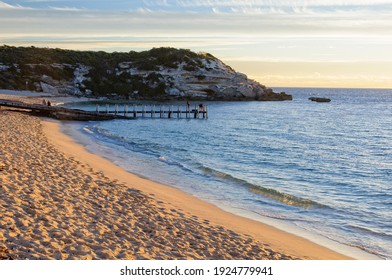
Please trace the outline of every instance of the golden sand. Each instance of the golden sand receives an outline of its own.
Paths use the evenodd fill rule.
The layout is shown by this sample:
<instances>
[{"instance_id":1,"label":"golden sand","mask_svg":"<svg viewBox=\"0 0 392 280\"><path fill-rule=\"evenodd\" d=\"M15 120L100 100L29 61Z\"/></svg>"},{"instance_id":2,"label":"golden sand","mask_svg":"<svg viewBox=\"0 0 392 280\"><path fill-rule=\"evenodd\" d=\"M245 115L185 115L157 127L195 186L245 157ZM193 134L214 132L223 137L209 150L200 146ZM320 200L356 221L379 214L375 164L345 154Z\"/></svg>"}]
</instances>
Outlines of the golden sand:
<instances>
[{"instance_id":1,"label":"golden sand","mask_svg":"<svg viewBox=\"0 0 392 280\"><path fill-rule=\"evenodd\" d=\"M88 152L65 135L60 133L58 122L42 121L38 118L15 112L2 110L0 117L0 259L166 259L342 259L346 257L301 238L260 223L225 212L176 189L143 179L127 172L110 162Z\"/></svg>"}]
</instances>

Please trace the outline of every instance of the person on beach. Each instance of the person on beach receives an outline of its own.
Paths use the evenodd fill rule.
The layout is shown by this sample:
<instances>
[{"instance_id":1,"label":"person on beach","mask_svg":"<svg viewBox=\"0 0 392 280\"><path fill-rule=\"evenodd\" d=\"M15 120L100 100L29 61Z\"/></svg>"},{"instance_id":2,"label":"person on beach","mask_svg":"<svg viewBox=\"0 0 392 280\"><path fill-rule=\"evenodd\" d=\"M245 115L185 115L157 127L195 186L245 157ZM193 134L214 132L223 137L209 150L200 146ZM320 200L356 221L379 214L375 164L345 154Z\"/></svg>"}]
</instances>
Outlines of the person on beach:
<instances>
[{"instance_id":1,"label":"person on beach","mask_svg":"<svg viewBox=\"0 0 392 280\"><path fill-rule=\"evenodd\" d=\"M47 104L47 106L51 106L51 103L48 99Z\"/></svg>"},{"instance_id":2,"label":"person on beach","mask_svg":"<svg viewBox=\"0 0 392 280\"><path fill-rule=\"evenodd\" d=\"M43 106L47 106L46 100L44 99L43 98L42 104Z\"/></svg>"}]
</instances>

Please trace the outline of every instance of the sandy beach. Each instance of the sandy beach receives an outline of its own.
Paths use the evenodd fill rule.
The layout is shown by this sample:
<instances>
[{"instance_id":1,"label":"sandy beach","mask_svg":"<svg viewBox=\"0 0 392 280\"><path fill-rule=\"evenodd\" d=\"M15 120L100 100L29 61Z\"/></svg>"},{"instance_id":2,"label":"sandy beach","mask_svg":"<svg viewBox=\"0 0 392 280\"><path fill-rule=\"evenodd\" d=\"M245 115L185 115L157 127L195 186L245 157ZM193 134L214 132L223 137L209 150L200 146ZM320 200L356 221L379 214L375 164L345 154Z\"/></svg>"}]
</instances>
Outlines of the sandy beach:
<instances>
[{"instance_id":1,"label":"sandy beach","mask_svg":"<svg viewBox=\"0 0 392 280\"><path fill-rule=\"evenodd\" d=\"M2 108L0 114L0 259L72 259L76 260L95 259L259 259L280 260L303 259L347 259L347 257L302 238L252 220L231 214L171 187L162 185L139 177L129 173L105 159L90 153L67 136L61 133L59 122L46 119L41 119L18 112L7 111Z\"/></svg>"}]
</instances>

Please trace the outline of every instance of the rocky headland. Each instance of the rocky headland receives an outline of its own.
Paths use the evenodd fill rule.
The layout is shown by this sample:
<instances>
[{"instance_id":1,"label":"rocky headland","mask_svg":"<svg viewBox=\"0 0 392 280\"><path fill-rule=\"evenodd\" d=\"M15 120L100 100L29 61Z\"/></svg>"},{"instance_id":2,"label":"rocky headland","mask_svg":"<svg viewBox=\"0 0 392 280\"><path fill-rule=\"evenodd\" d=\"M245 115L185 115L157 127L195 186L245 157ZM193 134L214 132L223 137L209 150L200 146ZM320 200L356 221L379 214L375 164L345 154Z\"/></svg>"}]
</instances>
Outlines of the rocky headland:
<instances>
[{"instance_id":1,"label":"rocky headland","mask_svg":"<svg viewBox=\"0 0 392 280\"><path fill-rule=\"evenodd\" d=\"M208 53L196 53L189 50L169 48L155 48L145 52L114 53L83 51L77 51L43 48L1 46L0 51L0 88L16 90L27 90L55 94L67 94L86 97L106 97L112 99L176 100L253 100L268 101L291 100L292 96L283 92L277 93L256 81L249 79L245 74L237 72L217 58Z\"/></svg>"}]
</instances>

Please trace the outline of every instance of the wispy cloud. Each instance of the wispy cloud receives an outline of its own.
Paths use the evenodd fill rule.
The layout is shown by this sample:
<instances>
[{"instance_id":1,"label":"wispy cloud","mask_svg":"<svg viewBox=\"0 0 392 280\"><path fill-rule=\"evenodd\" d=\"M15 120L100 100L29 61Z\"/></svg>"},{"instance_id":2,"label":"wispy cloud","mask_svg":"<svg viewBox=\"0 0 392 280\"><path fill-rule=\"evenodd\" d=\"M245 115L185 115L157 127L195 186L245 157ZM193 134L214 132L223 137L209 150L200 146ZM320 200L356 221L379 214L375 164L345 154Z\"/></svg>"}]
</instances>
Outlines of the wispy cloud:
<instances>
[{"instance_id":1,"label":"wispy cloud","mask_svg":"<svg viewBox=\"0 0 392 280\"><path fill-rule=\"evenodd\" d=\"M18 4L14 4L14 5L6 3L2 1L0 1L0 9L5 10L17 10L15 9L19 10L26 9L30 9L32 8L25 7Z\"/></svg>"},{"instance_id":2,"label":"wispy cloud","mask_svg":"<svg viewBox=\"0 0 392 280\"><path fill-rule=\"evenodd\" d=\"M62 7L50 6L50 5L44 8L35 8L20 4L13 4L13 5L0 1L0 10L16 10L37 11L47 10L66 11L77 11L84 10L79 8L73 7L64 6ZM64 2L66 1L53 0L47 1L49 0L43 1L45 0L29 0L23 2L30 3L49 3Z\"/></svg>"},{"instance_id":3,"label":"wispy cloud","mask_svg":"<svg viewBox=\"0 0 392 280\"><path fill-rule=\"evenodd\" d=\"M327 1L323 0L273 0L275 1L267 0L169 0L165 1L157 0L145 0L144 3L151 6L170 6L174 7L178 6L187 7L251 7L255 8L259 7L270 8L304 7L342 7L369 6L392 5L392 0L334 0Z\"/></svg>"},{"instance_id":4,"label":"wispy cloud","mask_svg":"<svg viewBox=\"0 0 392 280\"><path fill-rule=\"evenodd\" d=\"M124 1L116 1L86 0L82 1L72 0L34 0L16 1L11 0L9 1L2 1L3 6L16 7L46 8L49 6L60 6L80 8L85 7L94 10L108 11L115 10L130 10L147 9L153 11L163 11L173 13L196 12L210 13L253 14L280 14L284 13L288 14L321 13L330 13L338 11L347 11L345 12L359 11L378 12L392 9L392 0L331 0L327 1L323 0L224 0L146 0ZM54 5L54 3L59 3L59 5Z\"/></svg>"},{"instance_id":5,"label":"wispy cloud","mask_svg":"<svg viewBox=\"0 0 392 280\"><path fill-rule=\"evenodd\" d=\"M174 1L166 0L143 0L143 3L148 6L164 6L168 7L171 6L171 3L169 3Z\"/></svg>"},{"instance_id":6,"label":"wispy cloud","mask_svg":"<svg viewBox=\"0 0 392 280\"><path fill-rule=\"evenodd\" d=\"M82 9L74 7L57 7L49 6L48 8L52 10L58 11L73 12L82 11L85 9Z\"/></svg>"},{"instance_id":7,"label":"wispy cloud","mask_svg":"<svg viewBox=\"0 0 392 280\"><path fill-rule=\"evenodd\" d=\"M386 13L390 14L392 10L392 0L332 0L328 1L322 0L241 0L172 0L163 1L151 0L147 0L143 2L153 10L158 7L168 12L189 11L193 11L217 14L234 14L257 15L274 15L278 14L295 15L326 15L336 13L345 13L349 14L358 13L372 14L377 13Z\"/></svg>"},{"instance_id":8,"label":"wispy cloud","mask_svg":"<svg viewBox=\"0 0 392 280\"><path fill-rule=\"evenodd\" d=\"M390 50L392 46L392 0L258 0L151 0L117 1L89 0L82 1L70 0L32 0L20 1L2 0L0 4L0 40L2 44L62 47L77 49L124 50L134 49L138 50L162 46L169 46L208 51L219 57L238 63L245 61L248 68L251 61L259 64L252 71L257 73L257 69L264 69L264 63L303 63L352 62L361 61L364 68L368 62L385 61L391 69ZM296 76L296 72L287 74L297 80L317 78L306 72ZM279 73L265 73L256 75L266 80L268 75L277 80ZM371 68L367 77L373 77L371 73L376 73L377 68ZM324 80L328 80L328 75L324 74ZM300 71L300 65L294 71ZM386 65L382 71L387 71ZM379 78L380 83L385 78ZM377 75L382 76L380 70ZM283 66L279 71L285 70Z\"/></svg>"},{"instance_id":9,"label":"wispy cloud","mask_svg":"<svg viewBox=\"0 0 392 280\"><path fill-rule=\"evenodd\" d=\"M334 75L322 74L318 72L313 72L313 74L297 75L250 75L249 77L263 82L268 85L275 86L283 85L286 87L294 86L292 87L325 87L329 88L350 87L379 88L392 88L392 82L390 76L379 74L381 75L373 74L368 75L348 74L342 74Z\"/></svg>"},{"instance_id":10,"label":"wispy cloud","mask_svg":"<svg viewBox=\"0 0 392 280\"><path fill-rule=\"evenodd\" d=\"M186 6L336 6L359 5L391 4L392 1L388 0L327 0L329 1L323 0L276 0L272 1L268 0L172 0L171 2ZM161 1L149 1L157 4Z\"/></svg>"},{"instance_id":11,"label":"wispy cloud","mask_svg":"<svg viewBox=\"0 0 392 280\"><path fill-rule=\"evenodd\" d=\"M210 13L187 13L158 11L145 7L141 7L131 12L124 11L120 12L92 10L69 6L49 6L45 8L27 8L23 6L10 5L0 0L0 21L1 25L0 34L8 29L12 33L19 33L28 29L32 34L45 32L49 34L65 34L81 30L86 34L99 34L104 35L113 34L135 35L146 34L150 36L162 35L171 37L192 35L205 37L212 36L236 36L240 38L247 36L259 37L259 38L275 36L291 37L296 36L303 37L326 36L392 36L392 11L381 13L376 17L369 16L365 13L354 12L336 13L310 13L303 15L298 14L293 15L276 9L272 15L260 8L254 9L239 6L237 1L224 0L222 4L237 3L236 7L231 7L232 14L227 14L227 11L218 7L212 7ZM195 1L198 4L219 2L214 0L204 1ZM243 3L266 2L264 1L238 1ZM259 13L265 13L263 17L259 17ZM160 1L164 4L170 5L165 1ZM298 10L297 13L303 12L303 10Z\"/></svg>"},{"instance_id":12,"label":"wispy cloud","mask_svg":"<svg viewBox=\"0 0 392 280\"><path fill-rule=\"evenodd\" d=\"M26 0L22 2L33 3L45 3L60 2L64 2L64 0ZM70 0L70 2L74 2L74 0Z\"/></svg>"}]
</instances>

